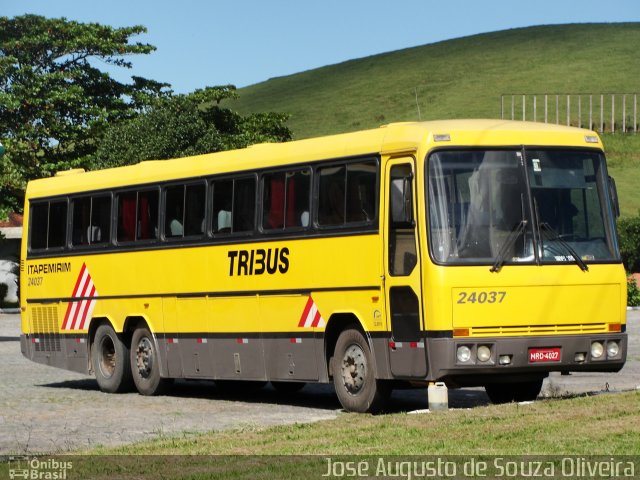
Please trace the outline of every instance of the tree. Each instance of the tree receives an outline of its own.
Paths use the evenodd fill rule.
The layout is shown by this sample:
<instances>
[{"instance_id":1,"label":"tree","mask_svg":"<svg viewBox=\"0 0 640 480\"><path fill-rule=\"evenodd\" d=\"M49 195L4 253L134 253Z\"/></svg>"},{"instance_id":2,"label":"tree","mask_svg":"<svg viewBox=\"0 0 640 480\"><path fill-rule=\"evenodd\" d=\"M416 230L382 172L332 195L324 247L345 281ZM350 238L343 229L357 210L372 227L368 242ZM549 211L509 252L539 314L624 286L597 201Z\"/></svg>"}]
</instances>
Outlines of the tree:
<instances>
[{"instance_id":1,"label":"tree","mask_svg":"<svg viewBox=\"0 0 640 480\"><path fill-rule=\"evenodd\" d=\"M155 50L154 46L143 43L130 43L130 37L146 32L146 28L142 26L115 28L94 23L84 24L62 18L52 19L34 15L26 15L12 18L0 17L0 135L7 151L0 161L0 217L5 217L12 210L21 210L27 180L50 175L57 170L89 166L101 137L108 124L132 118L156 99L168 94L168 85L134 76L130 84L118 82L94 65L98 61L130 69L132 64L124 58L136 54L148 54Z\"/></svg>"},{"instance_id":2,"label":"tree","mask_svg":"<svg viewBox=\"0 0 640 480\"><path fill-rule=\"evenodd\" d=\"M236 98L237 94L234 86L228 85L197 90L191 94L168 96L157 101L145 112L132 119L112 125L107 131L95 155L94 167L118 166L153 159L166 159L245 147L256 143L274 141L286 141L291 139L291 132L285 125L288 115L275 113L262 113L249 115L244 117L229 109L220 106L221 100Z\"/></svg>"}]
</instances>

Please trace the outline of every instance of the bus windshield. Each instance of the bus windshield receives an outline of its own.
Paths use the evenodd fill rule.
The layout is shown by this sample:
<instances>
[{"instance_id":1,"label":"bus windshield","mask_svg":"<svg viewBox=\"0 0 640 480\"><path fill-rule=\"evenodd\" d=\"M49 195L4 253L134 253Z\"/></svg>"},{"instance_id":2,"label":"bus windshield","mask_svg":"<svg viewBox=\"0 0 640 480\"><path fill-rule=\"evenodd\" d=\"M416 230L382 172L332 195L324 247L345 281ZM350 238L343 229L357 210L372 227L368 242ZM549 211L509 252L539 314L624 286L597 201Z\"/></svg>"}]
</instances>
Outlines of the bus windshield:
<instances>
[{"instance_id":1,"label":"bus windshield","mask_svg":"<svg viewBox=\"0 0 640 480\"><path fill-rule=\"evenodd\" d=\"M494 264L494 268L503 263L553 263L576 262L584 269L589 261L617 261L618 257L612 235L613 228L608 201L603 157L596 151L557 149L536 149L532 150L478 150L438 151L429 156L428 171L429 231L431 254L437 264Z\"/></svg>"}]
</instances>

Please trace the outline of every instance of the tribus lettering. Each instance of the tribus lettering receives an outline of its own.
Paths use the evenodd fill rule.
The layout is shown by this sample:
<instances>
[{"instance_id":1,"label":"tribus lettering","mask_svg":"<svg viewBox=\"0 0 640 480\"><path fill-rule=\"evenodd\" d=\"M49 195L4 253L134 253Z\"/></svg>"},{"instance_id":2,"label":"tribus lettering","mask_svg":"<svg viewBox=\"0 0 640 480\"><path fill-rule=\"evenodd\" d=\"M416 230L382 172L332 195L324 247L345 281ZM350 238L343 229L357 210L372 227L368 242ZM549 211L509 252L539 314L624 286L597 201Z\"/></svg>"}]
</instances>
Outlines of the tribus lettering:
<instances>
[{"instance_id":1,"label":"tribus lettering","mask_svg":"<svg viewBox=\"0 0 640 480\"><path fill-rule=\"evenodd\" d=\"M285 248L228 251L228 257L230 261L229 276L254 275L261 275L265 273L272 274L279 272L283 274L287 272L289 267L289 248Z\"/></svg>"}]
</instances>

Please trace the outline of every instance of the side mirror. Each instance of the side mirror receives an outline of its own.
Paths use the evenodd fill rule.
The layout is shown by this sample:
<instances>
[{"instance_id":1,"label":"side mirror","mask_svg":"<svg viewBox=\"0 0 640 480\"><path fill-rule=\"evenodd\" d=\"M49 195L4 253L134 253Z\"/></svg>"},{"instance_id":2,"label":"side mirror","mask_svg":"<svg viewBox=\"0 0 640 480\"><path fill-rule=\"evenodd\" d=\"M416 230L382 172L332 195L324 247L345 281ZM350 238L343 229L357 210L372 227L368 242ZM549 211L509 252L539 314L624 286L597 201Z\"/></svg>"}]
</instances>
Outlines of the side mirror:
<instances>
[{"instance_id":1,"label":"side mirror","mask_svg":"<svg viewBox=\"0 0 640 480\"><path fill-rule=\"evenodd\" d=\"M618 196L617 189L615 181L613 177L609 176L608 178L609 192L612 204L613 212L616 218L620 218L620 209Z\"/></svg>"}]
</instances>

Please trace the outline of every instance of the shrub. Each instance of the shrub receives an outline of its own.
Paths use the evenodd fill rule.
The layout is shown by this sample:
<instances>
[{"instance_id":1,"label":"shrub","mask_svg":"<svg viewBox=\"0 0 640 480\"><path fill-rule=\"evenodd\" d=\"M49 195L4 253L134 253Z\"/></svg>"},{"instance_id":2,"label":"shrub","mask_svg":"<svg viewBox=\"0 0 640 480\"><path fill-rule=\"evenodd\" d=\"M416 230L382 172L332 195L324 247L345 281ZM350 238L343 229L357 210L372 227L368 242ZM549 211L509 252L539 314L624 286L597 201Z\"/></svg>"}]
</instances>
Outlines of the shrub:
<instances>
[{"instance_id":1,"label":"shrub","mask_svg":"<svg viewBox=\"0 0 640 480\"><path fill-rule=\"evenodd\" d=\"M633 217L627 217L619 219L617 223L619 238L619 243L621 255L626 271L631 272L640 272L640 215Z\"/></svg>"},{"instance_id":2,"label":"shrub","mask_svg":"<svg viewBox=\"0 0 640 480\"><path fill-rule=\"evenodd\" d=\"M627 305L632 306L640 306L640 289L637 284L635 280L631 275L627 279L627 292L628 296L627 301Z\"/></svg>"}]
</instances>

